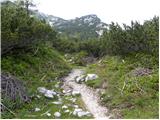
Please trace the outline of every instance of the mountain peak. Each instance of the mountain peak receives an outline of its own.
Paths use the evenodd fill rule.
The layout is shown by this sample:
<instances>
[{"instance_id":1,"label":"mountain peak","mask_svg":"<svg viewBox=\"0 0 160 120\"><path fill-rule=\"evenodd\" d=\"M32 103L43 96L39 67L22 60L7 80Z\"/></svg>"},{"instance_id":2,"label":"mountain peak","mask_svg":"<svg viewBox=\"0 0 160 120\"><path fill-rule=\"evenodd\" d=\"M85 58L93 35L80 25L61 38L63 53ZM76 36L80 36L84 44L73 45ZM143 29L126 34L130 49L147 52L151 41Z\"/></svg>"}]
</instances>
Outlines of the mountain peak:
<instances>
[{"instance_id":1,"label":"mountain peak","mask_svg":"<svg viewBox=\"0 0 160 120\"><path fill-rule=\"evenodd\" d=\"M87 39L94 38L98 37L102 35L104 30L107 28L107 24L102 22L101 22L100 18L98 18L96 14L91 14L80 17L78 17L74 19L66 20L62 18L53 16L54 15L45 15L43 14L38 16L43 16L43 20L45 18L48 23L55 28L58 32L63 34L64 33L68 35L70 37L79 37L84 40Z\"/></svg>"},{"instance_id":2,"label":"mountain peak","mask_svg":"<svg viewBox=\"0 0 160 120\"><path fill-rule=\"evenodd\" d=\"M96 14L87 14L89 15L81 16L82 17L87 17L98 18Z\"/></svg>"}]
</instances>

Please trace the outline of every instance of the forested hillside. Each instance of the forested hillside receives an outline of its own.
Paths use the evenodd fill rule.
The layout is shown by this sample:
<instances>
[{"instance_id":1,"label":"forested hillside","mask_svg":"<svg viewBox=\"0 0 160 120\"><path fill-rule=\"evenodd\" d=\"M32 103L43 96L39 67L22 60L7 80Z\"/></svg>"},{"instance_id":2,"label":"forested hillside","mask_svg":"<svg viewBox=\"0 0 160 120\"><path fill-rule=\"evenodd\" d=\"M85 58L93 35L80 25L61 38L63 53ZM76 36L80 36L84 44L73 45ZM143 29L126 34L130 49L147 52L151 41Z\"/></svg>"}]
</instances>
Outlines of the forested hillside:
<instances>
[{"instance_id":1,"label":"forested hillside","mask_svg":"<svg viewBox=\"0 0 160 120\"><path fill-rule=\"evenodd\" d=\"M57 32L58 32L63 36L76 39L83 40L91 39L100 37L106 29L107 28L107 24L101 21L97 16L97 15L92 14L90 15L82 16L82 17L69 20L65 20L61 18L53 16L54 15L47 15L43 13L35 12L33 12L33 15L42 20L44 19L45 20L53 27L55 28Z\"/></svg>"},{"instance_id":2,"label":"forested hillside","mask_svg":"<svg viewBox=\"0 0 160 120\"><path fill-rule=\"evenodd\" d=\"M80 17L73 20L65 20L58 18L53 20L54 16L44 16L40 13L37 13L29 8L35 6L30 0L20 0L13 2L9 1L1 2L1 87L2 91L1 100L1 106L2 118L29 118L36 119L71 118L83 119L92 118L132 118L150 119L154 118L158 119L159 115L159 72L159 17L154 15L152 19L146 21L142 24L136 21L131 21L131 26L124 24L122 26L117 23L102 23L100 19L95 15L89 15ZM102 29L103 31L100 36L98 34ZM99 109L100 113L96 113Z\"/></svg>"}]
</instances>

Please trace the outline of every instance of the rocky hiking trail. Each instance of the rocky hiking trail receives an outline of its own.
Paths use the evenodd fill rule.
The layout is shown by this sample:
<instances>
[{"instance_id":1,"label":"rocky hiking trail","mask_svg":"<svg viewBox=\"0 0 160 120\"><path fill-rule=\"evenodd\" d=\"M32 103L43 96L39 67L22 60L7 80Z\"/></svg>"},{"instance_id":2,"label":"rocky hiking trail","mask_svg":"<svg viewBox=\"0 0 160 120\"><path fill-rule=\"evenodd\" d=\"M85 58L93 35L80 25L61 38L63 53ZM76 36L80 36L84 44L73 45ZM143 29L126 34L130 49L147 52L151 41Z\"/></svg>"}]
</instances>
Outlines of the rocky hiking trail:
<instances>
[{"instance_id":1,"label":"rocky hiking trail","mask_svg":"<svg viewBox=\"0 0 160 120\"><path fill-rule=\"evenodd\" d=\"M95 74L87 74L85 73L85 69L73 69L67 76L63 78L59 81L54 83L53 84L52 88L48 89L48 87L38 87L37 90L33 96L34 103L30 105L24 109L21 109L15 113L14 114L16 118L21 118L21 116L25 117L26 118L42 118L42 117L47 119L50 118L56 118L60 119L73 118L89 119L92 118L99 119L103 119L105 120L111 118L107 108L103 107L100 103L100 96L96 89L94 89L86 85L87 80L93 80L99 77Z\"/></svg>"},{"instance_id":2,"label":"rocky hiking trail","mask_svg":"<svg viewBox=\"0 0 160 120\"><path fill-rule=\"evenodd\" d=\"M109 119L110 117L111 116L107 115L108 113L108 109L100 105L100 98L97 92L93 89L84 84L85 83L80 84L75 81L76 78L82 76L85 72L84 70L80 69L73 69L69 75L63 79L64 83L65 84L61 87L66 91L70 91L72 88L72 91L76 91L78 94L79 92L84 103L87 110L92 114L95 119Z\"/></svg>"}]
</instances>

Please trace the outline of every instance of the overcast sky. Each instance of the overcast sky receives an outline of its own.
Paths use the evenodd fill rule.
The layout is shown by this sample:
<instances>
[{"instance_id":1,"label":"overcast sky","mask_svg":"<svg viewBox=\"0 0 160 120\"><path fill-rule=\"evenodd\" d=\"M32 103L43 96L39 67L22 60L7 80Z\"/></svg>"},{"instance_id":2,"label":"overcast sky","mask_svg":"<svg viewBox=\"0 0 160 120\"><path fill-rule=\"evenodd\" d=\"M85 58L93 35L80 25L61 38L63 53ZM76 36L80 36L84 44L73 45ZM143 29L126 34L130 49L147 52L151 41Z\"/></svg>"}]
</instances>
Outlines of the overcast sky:
<instances>
[{"instance_id":1,"label":"overcast sky","mask_svg":"<svg viewBox=\"0 0 160 120\"><path fill-rule=\"evenodd\" d=\"M123 23L130 24L131 19L132 20L136 20L140 22L141 23L145 20L151 19L154 15L159 15L160 7L159 8L160 3L159 0L33 0L37 5L38 10L41 12L59 17L66 19L73 19L76 17L78 17L90 14L96 14L103 22L110 23L111 21L116 22L120 23L119 24Z\"/></svg>"}]
</instances>

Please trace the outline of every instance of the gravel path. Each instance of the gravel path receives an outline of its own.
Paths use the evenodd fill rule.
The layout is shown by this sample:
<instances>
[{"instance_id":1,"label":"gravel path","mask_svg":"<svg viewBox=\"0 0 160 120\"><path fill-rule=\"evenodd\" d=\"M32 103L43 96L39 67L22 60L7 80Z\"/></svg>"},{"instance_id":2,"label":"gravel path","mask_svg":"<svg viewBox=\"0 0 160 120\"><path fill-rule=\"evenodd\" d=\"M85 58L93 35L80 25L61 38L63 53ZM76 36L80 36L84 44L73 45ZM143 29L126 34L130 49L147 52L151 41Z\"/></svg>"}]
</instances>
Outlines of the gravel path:
<instances>
[{"instance_id":1,"label":"gravel path","mask_svg":"<svg viewBox=\"0 0 160 120\"><path fill-rule=\"evenodd\" d=\"M95 90L89 87L84 84L79 84L74 81L75 77L79 76L85 73L84 72L84 71L80 69L73 69L70 74L66 77L64 79L64 87L65 85L70 87L74 89L73 90L79 91L81 95L82 99L86 106L86 109L91 112L96 119L109 119L109 116L106 115L108 111L107 108L104 107L99 104L99 101L100 99L98 95L95 91Z\"/></svg>"}]
</instances>

